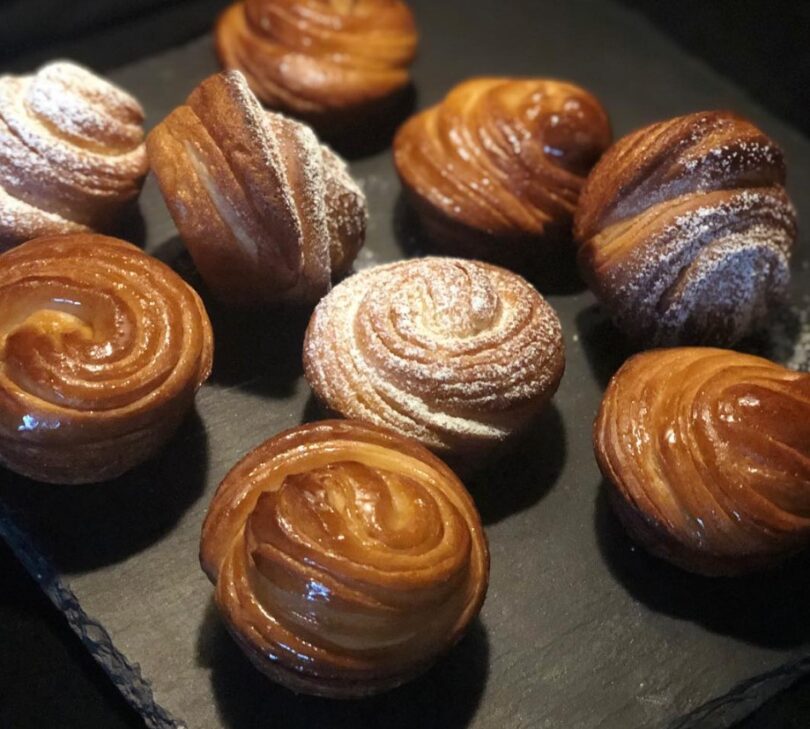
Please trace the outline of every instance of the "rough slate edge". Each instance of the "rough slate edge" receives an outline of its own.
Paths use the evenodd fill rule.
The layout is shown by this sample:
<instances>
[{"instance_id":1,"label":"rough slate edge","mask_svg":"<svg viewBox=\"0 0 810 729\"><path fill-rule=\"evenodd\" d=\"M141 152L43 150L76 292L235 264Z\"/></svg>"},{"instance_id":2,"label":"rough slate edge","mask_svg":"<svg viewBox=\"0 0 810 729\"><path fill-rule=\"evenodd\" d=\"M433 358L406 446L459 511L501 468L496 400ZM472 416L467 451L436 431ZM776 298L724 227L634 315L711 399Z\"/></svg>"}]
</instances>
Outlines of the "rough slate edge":
<instances>
[{"instance_id":1,"label":"rough slate edge","mask_svg":"<svg viewBox=\"0 0 810 729\"><path fill-rule=\"evenodd\" d=\"M727 721L740 721L760 707L765 701L790 686L810 670L810 658L804 658L765 675L752 678L733 691L710 702L692 712L681 720L674 723L671 729L716 729L720 726L728 726ZM764 690L768 695L762 696Z\"/></svg>"},{"instance_id":2,"label":"rough slate edge","mask_svg":"<svg viewBox=\"0 0 810 729\"><path fill-rule=\"evenodd\" d=\"M35 544L33 539L18 526L10 509L0 500L0 535L9 546L17 558L58 610L63 613L70 627L76 634L84 646L109 677L128 703L139 712L150 729L185 729L187 725L174 719L167 710L154 701L151 685L141 674L139 664L131 663L123 653L117 649L107 631L100 623L85 612L70 587L56 571L52 563Z\"/></svg>"},{"instance_id":3,"label":"rough slate edge","mask_svg":"<svg viewBox=\"0 0 810 729\"><path fill-rule=\"evenodd\" d=\"M708 727L727 726L730 722L741 718L767 698L760 693L764 690L771 692L784 688L797 673L808 669L807 661L802 660L742 684L736 689L722 697L714 700L674 723L673 728L683 729L690 727L701 729ZM45 558L38 552L37 559L29 563L29 559L23 559L26 567L39 582L48 595L53 599L52 590L60 591L53 583L43 581L44 575L31 570L37 570L37 560ZM148 685L142 678L136 668L131 667L122 656L125 663L124 670L138 681L138 688L144 687L150 693ZM150 723L150 726L183 726L167 715L166 719L169 723ZM626 18L630 27L640 31L650 31L640 22L630 22L630 18ZM96 658L109 673L116 667L113 661L108 665L101 661L99 655L91 650ZM80 626L81 620L75 624L71 621L75 631L84 639ZM94 621L85 615L83 626L95 625ZM699 61L685 57L697 67L705 68ZM56 584L73 596L57 577ZM4 520L0 519L0 532L4 529ZM720 723L705 723L717 719ZM116 655L120 655L115 649L109 646ZM109 637L105 634L105 639L109 645ZM17 553L17 548L12 542L12 547ZM139 705L135 703L136 709L141 710ZM127 696L133 704L133 699Z\"/></svg>"}]
</instances>

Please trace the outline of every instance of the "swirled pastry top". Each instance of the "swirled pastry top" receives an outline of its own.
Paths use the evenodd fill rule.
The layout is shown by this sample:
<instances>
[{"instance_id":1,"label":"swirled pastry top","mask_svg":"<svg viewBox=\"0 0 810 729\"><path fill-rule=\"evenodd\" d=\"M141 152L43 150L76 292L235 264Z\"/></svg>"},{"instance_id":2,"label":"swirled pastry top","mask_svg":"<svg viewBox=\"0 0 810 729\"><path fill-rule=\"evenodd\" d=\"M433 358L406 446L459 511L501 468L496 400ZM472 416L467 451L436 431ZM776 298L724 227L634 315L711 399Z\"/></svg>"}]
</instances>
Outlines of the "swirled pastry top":
<instances>
[{"instance_id":1,"label":"swirled pastry top","mask_svg":"<svg viewBox=\"0 0 810 729\"><path fill-rule=\"evenodd\" d=\"M192 92L185 105L178 107L150 133L147 141L150 159L167 204L204 280L220 298L233 303L256 304L290 301L313 302L329 291L332 277L347 271L364 240L367 214L364 195L349 175L344 162L328 148L320 144L309 127L278 114L264 112L239 71L211 75Z\"/></svg>"},{"instance_id":2,"label":"swirled pastry top","mask_svg":"<svg viewBox=\"0 0 810 729\"><path fill-rule=\"evenodd\" d=\"M350 421L322 421L286 431L254 449L225 477L212 502L201 533L201 564L216 586L216 601L233 635L260 670L297 691L340 697L364 695L395 686L420 671L455 642L480 609L487 588L489 561L486 540L473 500L449 468L418 444L372 426Z\"/></svg>"},{"instance_id":3,"label":"swirled pastry top","mask_svg":"<svg viewBox=\"0 0 810 729\"><path fill-rule=\"evenodd\" d=\"M87 70L68 62L56 62L44 66L32 76L0 76L0 250L40 235L81 231L107 226L122 206L137 197L148 167L143 140L143 112L137 101L125 92Z\"/></svg>"},{"instance_id":4,"label":"swirled pastry top","mask_svg":"<svg viewBox=\"0 0 810 729\"><path fill-rule=\"evenodd\" d=\"M162 429L167 422L175 425L211 369L212 337L209 320L196 293L170 268L128 243L99 235L78 234L36 239L11 250L0 257L0 459L10 460L17 445L22 449L44 444L76 450L98 446L100 442L125 447L117 438Z\"/></svg>"},{"instance_id":5,"label":"swirled pastry top","mask_svg":"<svg viewBox=\"0 0 810 729\"><path fill-rule=\"evenodd\" d=\"M783 296L789 279L789 259L796 236L796 214L784 188L785 166L781 149L753 124L730 112L715 111L691 114L645 127L619 140L594 168L583 191L575 222L582 273L599 299L609 310L618 324L637 340L665 344L684 342L732 343L762 323L774 302Z\"/></svg>"},{"instance_id":6,"label":"swirled pastry top","mask_svg":"<svg viewBox=\"0 0 810 729\"><path fill-rule=\"evenodd\" d=\"M634 534L654 552L692 570L709 573L735 572L766 563L771 558L810 544L810 374L789 370L767 360L731 351L707 348L677 348L643 353L628 360L609 383L595 426L594 437L597 458L604 475L614 486L619 497L619 512Z\"/></svg>"},{"instance_id":7,"label":"swirled pastry top","mask_svg":"<svg viewBox=\"0 0 810 729\"><path fill-rule=\"evenodd\" d=\"M605 110L590 93L572 84L547 79L475 78L456 86L443 101L411 118L397 133L394 144L395 165L408 193L421 205L466 227L505 239L539 236L569 228L585 176L611 142L611 129Z\"/></svg>"},{"instance_id":8,"label":"swirled pastry top","mask_svg":"<svg viewBox=\"0 0 810 729\"><path fill-rule=\"evenodd\" d=\"M316 308L307 331L304 348L305 375L316 394L327 406L347 417L353 417L402 432L441 452L479 452L503 440L529 420L556 390L565 366L560 324L555 312L528 282L516 274L488 264L451 258L423 258L380 266L362 271L338 285Z\"/></svg>"},{"instance_id":9,"label":"swirled pastry top","mask_svg":"<svg viewBox=\"0 0 810 729\"><path fill-rule=\"evenodd\" d=\"M225 68L242 70L258 97L270 106L289 110L309 118L316 118L333 110L350 110L389 96L409 84L408 69L416 52L417 34L413 17L407 5L399 0L247 0L233 5L222 14L215 29L218 55Z\"/></svg>"}]
</instances>

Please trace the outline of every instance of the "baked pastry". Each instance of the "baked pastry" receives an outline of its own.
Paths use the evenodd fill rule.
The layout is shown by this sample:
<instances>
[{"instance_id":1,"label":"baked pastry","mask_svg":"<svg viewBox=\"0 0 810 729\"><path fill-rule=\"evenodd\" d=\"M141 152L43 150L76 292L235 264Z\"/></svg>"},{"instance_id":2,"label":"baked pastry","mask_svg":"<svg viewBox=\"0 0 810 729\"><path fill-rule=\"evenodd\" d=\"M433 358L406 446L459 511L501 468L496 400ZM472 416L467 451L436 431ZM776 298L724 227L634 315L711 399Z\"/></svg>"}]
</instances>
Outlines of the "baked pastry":
<instances>
[{"instance_id":1,"label":"baked pastry","mask_svg":"<svg viewBox=\"0 0 810 729\"><path fill-rule=\"evenodd\" d=\"M143 112L138 102L127 93L87 70L68 62L56 62L44 66L32 76L0 76L0 251L38 236L110 228L123 211L139 194L148 166L143 140Z\"/></svg>"},{"instance_id":2,"label":"baked pastry","mask_svg":"<svg viewBox=\"0 0 810 729\"><path fill-rule=\"evenodd\" d=\"M215 494L202 529L201 565L216 587L215 601L231 634L260 672L297 692L340 698L360 697L393 688L423 671L458 640L479 611L488 586L489 558L485 534L471 497L450 469L418 444L376 427L351 421L324 421L304 425L277 435L251 451L226 477Z\"/></svg>"},{"instance_id":3,"label":"baked pastry","mask_svg":"<svg viewBox=\"0 0 810 729\"><path fill-rule=\"evenodd\" d=\"M560 264L557 258L570 250L571 223L581 188L588 172L612 141L608 114L590 93L572 84L547 79L475 78L456 86L444 100L409 119L395 135L394 160L407 198L432 242L449 253L490 260L523 269Z\"/></svg>"},{"instance_id":4,"label":"baked pastry","mask_svg":"<svg viewBox=\"0 0 810 729\"><path fill-rule=\"evenodd\" d=\"M730 112L714 111L687 115L648 126L619 140L593 169L580 199L575 225L582 274L615 323L634 340L648 346L693 343L731 344L762 325L785 293L789 277L789 258L796 239L796 214L784 188L785 168L782 152L772 140L750 122Z\"/></svg>"},{"instance_id":5,"label":"baked pastry","mask_svg":"<svg viewBox=\"0 0 810 729\"><path fill-rule=\"evenodd\" d=\"M315 394L331 411L397 431L468 467L482 461L486 455L529 423L556 391L564 370L564 348L558 315L521 276L485 263L456 259L422 258L367 269L340 283L316 308L306 332L304 348L304 373Z\"/></svg>"},{"instance_id":6,"label":"baked pastry","mask_svg":"<svg viewBox=\"0 0 810 729\"><path fill-rule=\"evenodd\" d=\"M57 483L95 482L113 478L150 457L174 432L193 403L194 395L211 370L213 332L199 296L171 269L134 246L113 238L88 233L38 238L0 255L0 464L36 480Z\"/></svg>"},{"instance_id":7,"label":"baked pastry","mask_svg":"<svg viewBox=\"0 0 810 729\"><path fill-rule=\"evenodd\" d=\"M340 134L351 128L363 128L370 118L388 110L410 83L408 68L416 55L417 33L413 17L407 5L400 0L246 0L232 5L220 16L215 29L217 54L224 68L243 71L254 94L269 107L288 112L312 124L323 133Z\"/></svg>"},{"instance_id":8,"label":"baked pastry","mask_svg":"<svg viewBox=\"0 0 810 729\"><path fill-rule=\"evenodd\" d=\"M229 72L209 77L192 92L186 104L176 109L147 136L149 158L169 210L203 279L217 297L228 303L253 306L283 302L305 303L316 301L330 289L332 278L347 272L364 240L367 214L365 198L348 173L344 161L320 143L309 128L284 116L263 111L239 72Z\"/></svg>"},{"instance_id":9,"label":"baked pastry","mask_svg":"<svg viewBox=\"0 0 810 729\"><path fill-rule=\"evenodd\" d=\"M607 480L613 507L632 537L652 553L693 572L711 575L734 574L769 565L810 543L810 376L754 356L712 348L676 348L643 353L630 358L612 379L605 394L594 428L595 453L601 470Z\"/></svg>"}]
</instances>

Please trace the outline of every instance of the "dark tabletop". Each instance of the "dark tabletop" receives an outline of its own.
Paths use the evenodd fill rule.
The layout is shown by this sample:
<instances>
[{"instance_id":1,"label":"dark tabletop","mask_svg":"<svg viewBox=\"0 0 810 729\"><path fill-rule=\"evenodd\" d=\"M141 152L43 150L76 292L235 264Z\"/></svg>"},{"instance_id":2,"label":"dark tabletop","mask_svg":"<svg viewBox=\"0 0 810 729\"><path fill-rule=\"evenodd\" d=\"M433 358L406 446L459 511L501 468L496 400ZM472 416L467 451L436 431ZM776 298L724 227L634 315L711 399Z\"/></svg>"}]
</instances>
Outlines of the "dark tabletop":
<instances>
[{"instance_id":1,"label":"dark tabletop","mask_svg":"<svg viewBox=\"0 0 810 729\"><path fill-rule=\"evenodd\" d=\"M144 726L136 713L130 709L73 635L60 613L56 611L4 545L0 543L0 727L27 729L31 727L102 727L113 729ZM694 0L624 0L672 34L677 40L731 78L776 113L809 133L810 52L806 43L810 30L810 3L800 1ZM14 0L0 4L0 60L4 71L27 69L56 56L70 57L103 72L177 44L207 31L215 14L225 4L220 0L81 0L54 2L50 0ZM740 725L737 729L806 729L810 724L810 678L776 697Z\"/></svg>"}]
</instances>

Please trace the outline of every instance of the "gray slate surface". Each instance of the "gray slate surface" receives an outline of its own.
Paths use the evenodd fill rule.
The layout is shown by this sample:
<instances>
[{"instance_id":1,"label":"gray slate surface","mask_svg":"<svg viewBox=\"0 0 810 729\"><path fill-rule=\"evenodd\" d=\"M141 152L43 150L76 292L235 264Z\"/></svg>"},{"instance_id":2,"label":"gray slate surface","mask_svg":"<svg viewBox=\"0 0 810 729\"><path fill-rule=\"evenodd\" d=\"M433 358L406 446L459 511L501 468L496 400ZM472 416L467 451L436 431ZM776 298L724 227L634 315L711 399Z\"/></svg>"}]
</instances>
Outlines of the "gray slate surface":
<instances>
[{"instance_id":1,"label":"gray slate surface","mask_svg":"<svg viewBox=\"0 0 810 729\"><path fill-rule=\"evenodd\" d=\"M548 295L562 319L568 354L568 368L554 406L520 453L470 484L487 526L492 548L492 585L480 620L453 653L422 679L384 696L362 702L340 703L296 697L255 673L226 634L210 604L211 588L196 564L199 529L209 497L230 466L249 449L277 431L317 415L301 376L300 349L307 312L247 317L230 313L208 301L218 344L214 375L198 396L197 411L160 457L116 482L81 488L43 487L3 472L0 482L1 531L150 726L201 729L263 727L563 727L604 728L726 727L810 667L810 592L806 559L773 573L735 581L694 578L648 557L630 545L606 507L590 445L590 427L606 380L627 353L620 335L605 321L589 293L579 290ZM804 220L810 217L810 144L633 15L610 4L577 0L566 2L413 1L423 38L415 72L419 107L435 102L455 83L474 74L530 74L572 79L596 93L609 109L617 136L649 121L703 108L731 107L749 115L784 146L789 163L791 192ZM351 162L370 199L371 225L359 268L420 252L422 241L403 205L388 151ZM112 77L141 98L153 125L216 67L208 37L117 72ZM749 345L798 366L808 367L810 291L807 235L795 265L793 312L786 312L772 338ZM132 220L127 234L199 284L151 178L141 199L142 220Z\"/></svg>"}]
</instances>

